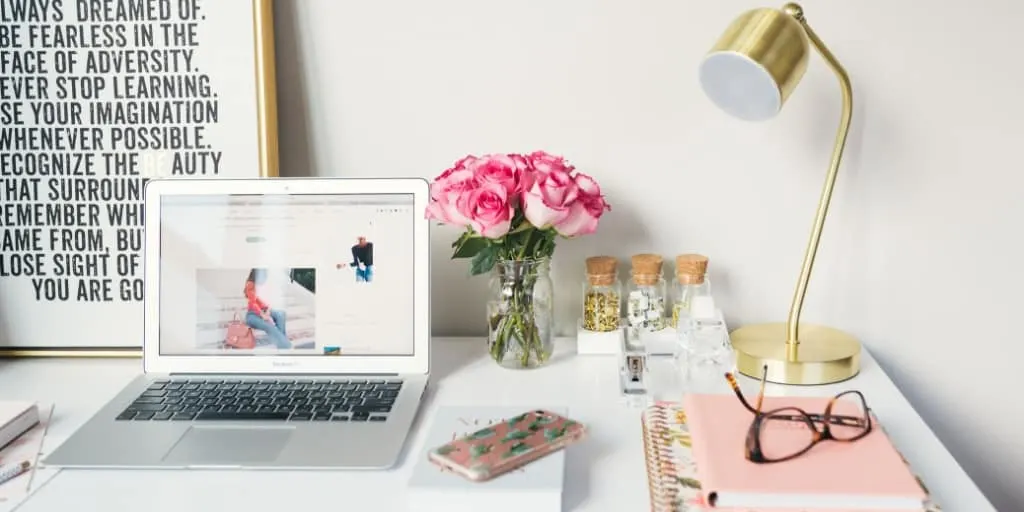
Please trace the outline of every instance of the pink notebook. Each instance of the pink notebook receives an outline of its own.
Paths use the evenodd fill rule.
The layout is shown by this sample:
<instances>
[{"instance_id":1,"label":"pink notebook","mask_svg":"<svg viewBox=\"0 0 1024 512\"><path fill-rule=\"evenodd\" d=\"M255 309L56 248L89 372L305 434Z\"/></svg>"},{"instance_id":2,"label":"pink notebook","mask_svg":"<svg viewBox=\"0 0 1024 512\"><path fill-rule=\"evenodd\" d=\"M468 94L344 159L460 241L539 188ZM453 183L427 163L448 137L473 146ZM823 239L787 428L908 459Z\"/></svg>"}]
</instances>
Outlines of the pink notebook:
<instances>
[{"instance_id":1,"label":"pink notebook","mask_svg":"<svg viewBox=\"0 0 1024 512\"><path fill-rule=\"evenodd\" d=\"M780 463L758 464L746 460L744 442L754 415L744 407L734 395L692 395L685 396L683 403L693 441L693 453L705 503L714 494L715 508L767 511L815 510L824 511L920 512L928 506L928 495L877 422L869 435L853 443L822 442L800 457ZM762 411L787 406L797 406L811 413L823 413L829 398L797 397L765 397ZM795 429L772 433L773 443L805 444L809 433ZM853 414L857 412L836 408L836 414Z\"/></svg>"}]
</instances>

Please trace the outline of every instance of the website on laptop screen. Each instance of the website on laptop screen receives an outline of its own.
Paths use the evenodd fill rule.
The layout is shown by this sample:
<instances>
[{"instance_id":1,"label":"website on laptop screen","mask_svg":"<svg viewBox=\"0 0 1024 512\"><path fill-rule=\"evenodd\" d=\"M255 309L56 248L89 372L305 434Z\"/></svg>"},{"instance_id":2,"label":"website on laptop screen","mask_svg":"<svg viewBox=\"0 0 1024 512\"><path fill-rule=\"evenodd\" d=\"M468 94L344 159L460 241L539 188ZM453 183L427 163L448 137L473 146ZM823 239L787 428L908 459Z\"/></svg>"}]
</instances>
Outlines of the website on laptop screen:
<instances>
[{"instance_id":1,"label":"website on laptop screen","mask_svg":"<svg viewBox=\"0 0 1024 512\"><path fill-rule=\"evenodd\" d=\"M168 196L161 199L160 281L160 354L174 356L235 355L409 356L413 354L414 228L413 196L400 194L361 194L357 195L294 195Z\"/></svg>"}]
</instances>

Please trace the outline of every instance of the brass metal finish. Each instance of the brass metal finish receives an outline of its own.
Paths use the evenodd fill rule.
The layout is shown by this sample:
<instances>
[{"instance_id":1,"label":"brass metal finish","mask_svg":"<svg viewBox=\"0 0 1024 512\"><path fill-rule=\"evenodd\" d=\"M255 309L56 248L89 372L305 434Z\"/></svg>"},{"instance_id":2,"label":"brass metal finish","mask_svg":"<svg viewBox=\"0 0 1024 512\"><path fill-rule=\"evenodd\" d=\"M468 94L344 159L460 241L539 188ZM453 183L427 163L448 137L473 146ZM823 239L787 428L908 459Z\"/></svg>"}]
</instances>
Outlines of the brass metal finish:
<instances>
[{"instance_id":1,"label":"brass metal finish","mask_svg":"<svg viewBox=\"0 0 1024 512\"><path fill-rule=\"evenodd\" d=\"M801 7L790 2L780 9L758 9L742 14L729 28L712 50L740 53L763 66L775 80L785 101L795 88L807 66L808 41L828 64L838 79L842 95L842 113L829 168L817 210L787 322L783 324L762 324L743 327L731 333L740 373L759 379L766 363L769 368L768 380L779 383L812 385L827 384L851 378L859 372L860 343L852 336L832 328L800 324L800 316L852 118L852 87L846 71L808 24Z\"/></svg>"},{"instance_id":2,"label":"brass metal finish","mask_svg":"<svg viewBox=\"0 0 1024 512\"><path fill-rule=\"evenodd\" d=\"M272 0L253 0L253 13L255 72L257 103L258 154L260 177L279 177L278 122L276 96L276 70L275 65L273 4ZM9 347L0 347L0 358L43 357L87 358L142 358L142 348L130 347Z\"/></svg>"},{"instance_id":3,"label":"brass metal finish","mask_svg":"<svg viewBox=\"0 0 1024 512\"><path fill-rule=\"evenodd\" d=\"M817 210L809 242L805 253L797 288L794 294L788 322L787 342L791 341L795 343L799 340L799 319L820 239L845 146L852 117L852 87L846 71L809 26L805 22L804 26L810 40L838 78L842 96L842 109L840 123L833 150L830 165Z\"/></svg>"},{"instance_id":4,"label":"brass metal finish","mask_svg":"<svg viewBox=\"0 0 1024 512\"><path fill-rule=\"evenodd\" d=\"M807 37L801 23L781 10L769 8L758 8L742 14L732 22L721 37L708 53L735 53L746 57L762 66L773 79L781 94L780 108L786 102L802 78L807 68L809 51Z\"/></svg>"},{"instance_id":5,"label":"brass metal finish","mask_svg":"<svg viewBox=\"0 0 1024 512\"><path fill-rule=\"evenodd\" d=\"M253 0L253 12L256 80L257 110L260 172L262 177L279 177L279 154L277 97L273 8L273 0Z\"/></svg>"},{"instance_id":6,"label":"brass metal finish","mask_svg":"<svg viewBox=\"0 0 1024 512\"><path fill-rule=\"evenodd\" d=\"M81 348L67 347L56 348L42 347L21 348L15 347L0 347L0 358L46 357L75 358L142 358L142 349L133 347L107 347L101 348L85 347Z\"/></svg>"},{"instance_id":7,"label":"brass metal finish","mask_svg":"<svg viewBox=\"0 0 1024 512\"><path fill-rule=\"evenodd\" d=\"M767 380L775 383L795 385L816 385L839 382L853 377L860 371L860 344L857 339L842 331L828 327L803 323L800 330L801 339L799 345L785 343L788 327L786 323L770 323L746 326L735 330L729 335L736 354L737 371L745 375L760 379L766 364L768 368Z\"/></svg>"}]
</instances>

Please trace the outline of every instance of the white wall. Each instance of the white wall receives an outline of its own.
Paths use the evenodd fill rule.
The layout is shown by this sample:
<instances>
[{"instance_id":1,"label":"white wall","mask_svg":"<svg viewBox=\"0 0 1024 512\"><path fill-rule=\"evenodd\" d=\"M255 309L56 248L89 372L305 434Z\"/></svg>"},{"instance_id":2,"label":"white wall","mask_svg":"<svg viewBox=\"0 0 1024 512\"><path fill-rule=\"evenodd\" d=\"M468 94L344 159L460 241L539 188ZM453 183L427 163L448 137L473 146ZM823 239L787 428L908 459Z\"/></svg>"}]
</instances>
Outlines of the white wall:
<instances>
[{"instance_id":1,"label":"white wall","mask_svg":"<svg viewBox=\"0 0 1024 512\"><path fill-rule=\"evenodd\" d=\"M714 289L734 324L785 318L840 113L836 81L816 55L800 88L777 119L763 124L741 123L715 110L697 87L697 62L734 15L760 4L753 0L527 0L496 2L473 0L383 1L279 0L276 8L283 167L285 175L358 176L434 175L466 153L527 151L540 148L564 154L601 181L613 205L597 236L562 244L555 255L560 332L571 332L579 302L576 294L584 255L658 251L668 258L691 249L710 255ZM1019 316L1024 288L1020 148L1024 140L1024 64L1017 50L1024 3L1009 0L949 1L895 0L805 1L810 21L846 66L854 81L856 109L851 138L805 310L805 320L829 323L859 335L998 508L1024 503L1024 489L1013 483L1024 464L1024 410L1014 385L1024 352L1012 319ZM435 288L434 319L437 334L482 334L481 305L486 278L467 278L467 263L447 260L453 230L434 231L434 280L452 284Z\"/></svg>"}]
</instances>

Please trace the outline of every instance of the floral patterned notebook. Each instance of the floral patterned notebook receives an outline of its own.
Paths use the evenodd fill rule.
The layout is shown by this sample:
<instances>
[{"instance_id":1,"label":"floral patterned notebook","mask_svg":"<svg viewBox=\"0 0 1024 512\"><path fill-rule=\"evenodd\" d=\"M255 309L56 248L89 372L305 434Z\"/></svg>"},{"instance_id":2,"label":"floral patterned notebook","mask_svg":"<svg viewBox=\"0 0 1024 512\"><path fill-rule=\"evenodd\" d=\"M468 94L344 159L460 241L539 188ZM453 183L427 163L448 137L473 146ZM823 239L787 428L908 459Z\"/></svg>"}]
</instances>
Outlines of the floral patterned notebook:
<instances>
[{"instance_id":1,"label":"floral patterned notebook","mask_svg":"<svg viewBox=\"0 0 1024 512\"><path fill-rule=\"evenodd\" d=\"M680 404L672 402L658 402L643 411L642 417L643 439L652 512L692 512L718 510L704 506L700 490L701 486L692 454L692 440L686 421L686 416ZM930 500L922 512L941 512L941 508ZM922 488L929 492L919 476L918 481Z\"/></svg>"},{"instance_id":2,"label":"floral patterned notebook","mask_svg":"<svg viewBox=\"0 0 1024 512\"><path fill-rule=\"evenodd\" d=\"M644 410L642 417L643 440L650 498L651 512L683 512L703 510L698 504L700 497L700 483L696 477L696 468L692 459L691 439L682 408L677 404L666 402L659 402Z\"/></svg>"}]
</instances>

